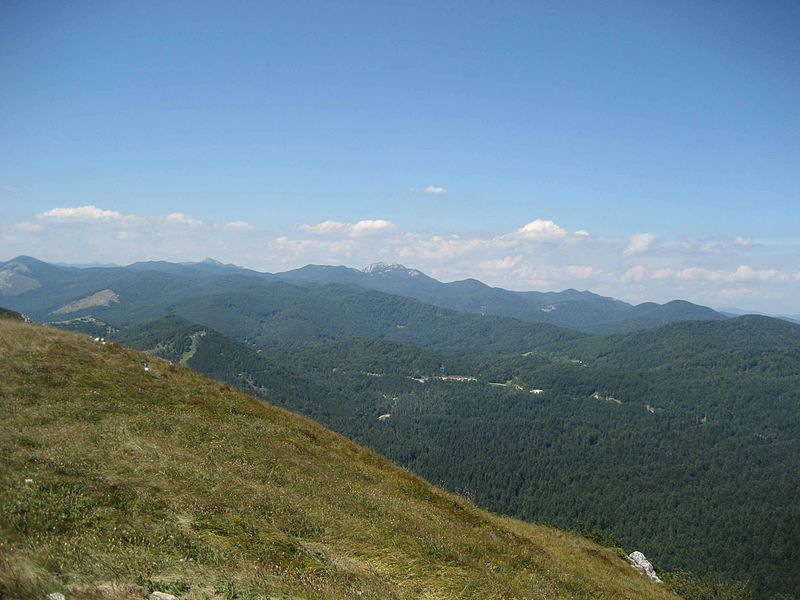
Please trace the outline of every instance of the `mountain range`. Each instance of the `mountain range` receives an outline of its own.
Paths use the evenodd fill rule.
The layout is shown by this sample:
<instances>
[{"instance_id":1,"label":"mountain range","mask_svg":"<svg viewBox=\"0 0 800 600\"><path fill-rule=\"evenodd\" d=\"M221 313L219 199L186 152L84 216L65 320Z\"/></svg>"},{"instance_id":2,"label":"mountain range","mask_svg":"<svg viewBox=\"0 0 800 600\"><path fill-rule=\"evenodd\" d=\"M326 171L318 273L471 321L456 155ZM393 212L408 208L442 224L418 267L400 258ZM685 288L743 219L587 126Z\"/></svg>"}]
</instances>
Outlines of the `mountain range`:
<instances>
[{"instance_id":1,"label":"mountain range","mask_svg":"<svg viewBox=\"0 0 800 600\"><path fill-rule=\"evenodd\" d=\"M84 299L107 288L127 301L126 295L155 294L154 298L173 298L176 294L187 296L237 286L282 282L300 286L328 284L344 285L412 298L425 303L468 313L509 317L529 322L550 324L595 334L620 333L653 327L677 321L724 319L725 314L680 299L662 305L651 302L633 305L589 292L570 289L559 292L518 292L492 287L474 279L443 283L417 270L393 264L376 263L362 270L341 266L308 265L302 268L277 274L261 273L210 259L195 263L171 263L160 261L135 263L126 267L78 268L52 265L27 257L18 257L0 264L0 295L10 307L24 307L41 320L70 303ZM15 300L25 293L24 303Z\"/></svg>"}]
</instances>

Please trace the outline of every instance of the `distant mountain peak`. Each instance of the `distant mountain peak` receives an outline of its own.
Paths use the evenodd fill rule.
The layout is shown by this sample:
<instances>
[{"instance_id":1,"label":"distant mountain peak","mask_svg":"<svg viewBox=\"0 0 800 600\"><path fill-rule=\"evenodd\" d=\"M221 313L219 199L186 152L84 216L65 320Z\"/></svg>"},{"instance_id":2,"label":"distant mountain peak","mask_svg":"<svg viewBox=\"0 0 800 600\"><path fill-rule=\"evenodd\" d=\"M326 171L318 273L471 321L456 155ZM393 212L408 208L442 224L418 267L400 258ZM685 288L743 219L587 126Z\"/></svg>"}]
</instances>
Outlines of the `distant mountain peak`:
<instances>
[{"instance_id":1,"label":"distant mountain peak","mask_svg":"<svg viewBox=\"0 0 800 600\"><path fill-rule=\"evenodd\" d=\"M363 272L368 273L377 273L391 270L404 269L406 268L402 265L394 263L376 262L372 263L363 269Z\"/></svg>"},{"instance_id":2,"label":"distant mountain peak","mask_svg":"<svg viewBox=\"0 0 800 600\"><path fill-rule=\"evenodd\" d=\"M422 275L421 271L414 269L410 269L400 264L380 262L376 262L369 265L363 269L363 273L374 275L382 275L392 273L400 273L414 277Z\"/></svg>"}]
</instances>

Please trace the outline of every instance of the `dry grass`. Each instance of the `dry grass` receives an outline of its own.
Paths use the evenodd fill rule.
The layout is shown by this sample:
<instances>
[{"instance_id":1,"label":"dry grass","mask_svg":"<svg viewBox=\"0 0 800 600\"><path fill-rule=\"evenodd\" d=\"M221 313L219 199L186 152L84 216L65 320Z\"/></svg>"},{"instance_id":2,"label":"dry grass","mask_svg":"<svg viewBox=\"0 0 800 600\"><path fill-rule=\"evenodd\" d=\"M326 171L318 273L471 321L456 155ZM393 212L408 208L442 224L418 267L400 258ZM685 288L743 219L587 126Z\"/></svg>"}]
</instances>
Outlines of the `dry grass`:
<instances>
[{"instance_id":1,"label":"dry grass","mask_svg":"<svg viewBox=\"0 0 800 600\"><path fill-rule=\"evenodd\" d=\"M2 320L0 332L0 598L43 597L46 592L68 590L71 598L137 595L132 584L194 598L495 598L672 598L609 551L565 532L490 515L308 420L263 403L188 370L115 345L100 346L83 336Z\"/></svg>"}]
</instances>

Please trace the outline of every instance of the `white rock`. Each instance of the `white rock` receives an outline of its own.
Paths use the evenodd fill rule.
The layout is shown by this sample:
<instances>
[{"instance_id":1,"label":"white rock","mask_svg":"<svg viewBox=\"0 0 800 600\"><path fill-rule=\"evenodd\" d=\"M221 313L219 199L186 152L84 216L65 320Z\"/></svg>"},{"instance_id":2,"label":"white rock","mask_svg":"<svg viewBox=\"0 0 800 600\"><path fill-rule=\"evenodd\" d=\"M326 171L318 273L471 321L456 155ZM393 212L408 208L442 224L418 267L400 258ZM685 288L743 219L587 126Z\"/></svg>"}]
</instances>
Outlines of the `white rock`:
<instances>
[{"instance_id":1,"label":"white rock","mask_svg":"<svg viewBox=\"0 0 800 600\"><path fill-rule=\"evenodd\" d=\"M647 575L650 580L657 583L663 583L661 579L657 576L651 563L646 558L644 554L638 551L633 551L628 557L633 567Z\"/></svg>"},{"instance_id":2,"label":"white rock","mask_svg":"<svg viewBox=\"0 0 800 600\"><path fill-rule=\"evenodd\" d=\"M47 600L66 600L64 594L58 592L54 592L47 595Z\"/></svg>"},{"instance_id":3,"label":"white rock","mask_svg":"<svg viewBox=\"0 0 800 600\"><path fill-rule=\"evenodd\" d=\"M167 593L158 591L154 591L149 595L149 600L178 600L177 596Z\"/></svg>"}]
</instances>

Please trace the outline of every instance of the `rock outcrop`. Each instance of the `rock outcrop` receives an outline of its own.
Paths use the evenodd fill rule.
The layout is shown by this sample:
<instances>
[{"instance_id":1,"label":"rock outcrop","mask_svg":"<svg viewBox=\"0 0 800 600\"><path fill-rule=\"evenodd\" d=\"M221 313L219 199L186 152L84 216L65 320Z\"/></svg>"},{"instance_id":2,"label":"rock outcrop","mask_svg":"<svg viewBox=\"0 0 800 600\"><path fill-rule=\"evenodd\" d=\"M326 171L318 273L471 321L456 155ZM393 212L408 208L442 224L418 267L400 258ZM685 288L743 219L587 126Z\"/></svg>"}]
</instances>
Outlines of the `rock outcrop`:
<instances>
[{"instance_id":1,"label":"rock outcrop","mask_svg":"<svg viewBox=\"0 0 800 600\"><path fill-rule=\"evenodd\" d=\"M177 596L167 593L158 591L154 591L149 595L149 600L178 600Z\"/></svg>"},{"instance_id":2,"label":"rock outcrop","mask_svg":"<svg viewBox=\"0 0 800 600\"><path fill-rule=\"evenodd\" d=\"M651 563L647 559L644 554L638 551L635 551L628 555L628 559L633 567L647 575L650 580L657 583L664 583L657 575Z\"/></svg>"}]
</instances>

